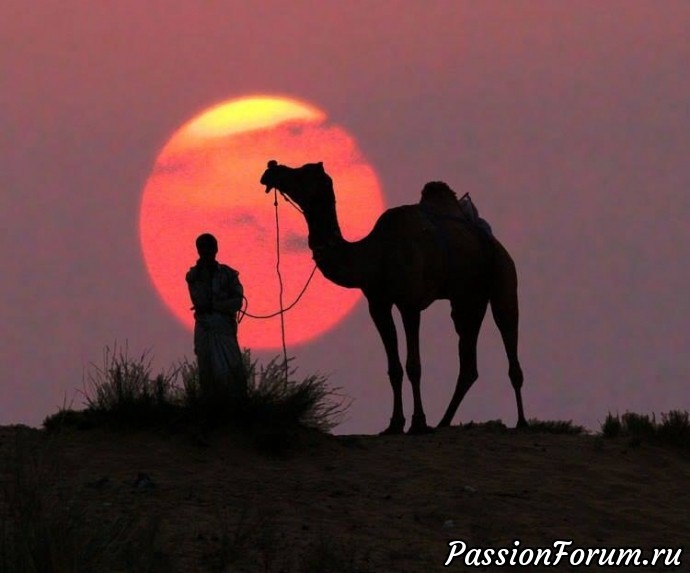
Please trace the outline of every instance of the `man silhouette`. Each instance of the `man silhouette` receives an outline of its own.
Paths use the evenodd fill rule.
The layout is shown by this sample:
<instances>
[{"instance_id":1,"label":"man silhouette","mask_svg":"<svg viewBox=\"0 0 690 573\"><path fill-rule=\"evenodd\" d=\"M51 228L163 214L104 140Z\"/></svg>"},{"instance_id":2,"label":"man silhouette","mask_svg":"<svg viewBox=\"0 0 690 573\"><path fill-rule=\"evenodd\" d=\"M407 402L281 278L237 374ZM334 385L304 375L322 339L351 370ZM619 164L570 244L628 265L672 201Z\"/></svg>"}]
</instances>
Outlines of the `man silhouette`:
<instances>
[{"instance_id":1,"label":"man silhouette","mask_svg":"<svg viewBox=\"0 0 690 573\"><path fill-rule=\"evenodd\" d=\"M194 350L197 357L201 397L208 405L221 406L242 394L247 389L241 354L237 338L237 320L236 313L241 309L243 298L243 288L238 277L238 271L216 261L218 246L216 238L207 232L196 238L196 246L199 257L195 265L186 273L186 280L193 305L195 322L194 335Z\"/></svg>"}]
</instances>

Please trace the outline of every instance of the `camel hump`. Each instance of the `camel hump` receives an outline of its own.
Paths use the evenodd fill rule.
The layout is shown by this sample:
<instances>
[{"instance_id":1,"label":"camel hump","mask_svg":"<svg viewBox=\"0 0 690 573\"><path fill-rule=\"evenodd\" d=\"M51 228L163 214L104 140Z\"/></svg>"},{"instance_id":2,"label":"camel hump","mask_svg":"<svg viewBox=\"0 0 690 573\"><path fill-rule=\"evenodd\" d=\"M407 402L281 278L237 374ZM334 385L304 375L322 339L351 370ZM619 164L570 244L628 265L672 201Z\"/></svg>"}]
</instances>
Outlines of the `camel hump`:
<instances>
[{"instance_id":1,"label":"camel hump","mask_svg":"<svg viewBox=\"0 0 690 573\"><path fill-rule=\"evenodd\" d=\"M439 212L454 216L461 216L462 214L456 193L445 182L439 181L432 181L425 184L421 193L420 205L427 210Z\"/></svg>"},{"instance_id":2,"label":"camel hump","mask_svg":"<svg viewBox=\"0 0 690 573\"><path fill-rule=\"evenodd\" d=\"M453 202L457 201L457 194L451 189L449 185L441 181L432 181L425 184L421 192L421 202Z\"/></svg>"},{"instance_id":3,"label":"camel hump","mask_svg":"<svg viewBox=\"0 0 690 573\"><path fill-rule=\"evenodd\" d=\"M488 222L479 216L478 210L467 192L458 199L457 194L443 181L433 181L426 184L422 190L421 197L419 204L424 212L438 218L458 220L480 230L484 236L489 238L493 237L492 229Z\"/></svg>"}]
</instances>

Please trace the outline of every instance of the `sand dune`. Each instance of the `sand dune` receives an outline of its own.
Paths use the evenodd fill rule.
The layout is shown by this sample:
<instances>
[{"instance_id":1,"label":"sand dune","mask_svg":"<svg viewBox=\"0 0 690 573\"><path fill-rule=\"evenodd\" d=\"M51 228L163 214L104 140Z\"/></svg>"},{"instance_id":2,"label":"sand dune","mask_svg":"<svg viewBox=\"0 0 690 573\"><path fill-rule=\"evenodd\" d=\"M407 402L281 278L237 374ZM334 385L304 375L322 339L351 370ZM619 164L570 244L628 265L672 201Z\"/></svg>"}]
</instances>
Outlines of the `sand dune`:
<instances>
[{"instance_id":1,"label":"sand dune","mask_svg":"<svg viewBox=\"0 0 690 573\"><path fill-rule=\"evenodd\" d=\"M463 541L469 548L552 548L556 540L572 540L570 548L640 547L649 559L655 547L681 548L690 535L690 458L685 452L653 444L632 444L629 439L546 434L454 427L425 436L327 436L303 433L299 447L280 455L260 451L244 438L218 431L201 440L186 432L117 432L98 429L51 434L19 427L0 428L0 477L4 486L0 498L5 566L19 538L35 535L43 547L53 545L102 571L353 572L502 571L515 569L497 566L467 567L460 556L445 567L450 541ZM623 571L624 567L574 567L564 557L557 566L526 566L523 571ZM659 566L625 569L631 571L690 571L690 563L681 555L681 568Z\"/></svg>"}]
</instances>

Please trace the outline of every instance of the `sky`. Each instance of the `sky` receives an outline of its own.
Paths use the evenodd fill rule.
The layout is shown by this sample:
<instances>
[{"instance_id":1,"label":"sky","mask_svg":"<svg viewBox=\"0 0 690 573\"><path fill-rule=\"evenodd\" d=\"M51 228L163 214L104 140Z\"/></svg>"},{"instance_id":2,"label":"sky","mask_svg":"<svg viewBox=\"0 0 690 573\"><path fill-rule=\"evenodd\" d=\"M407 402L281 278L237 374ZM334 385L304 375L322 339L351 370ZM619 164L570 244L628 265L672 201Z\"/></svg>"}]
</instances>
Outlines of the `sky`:
<instances>
[{"instance_id":1,"label":"sky","mask_svg":"<svg viewBox=\"0 0 690 573\"><path fill-rule=\"evenodd\" d=\"M527 418L566 419L596 430L609 412L663 412L688 409L690 288L690 192L690 4L684 1L599 0L575 2L351 1L346 3L122 0L118 2L4 0L0 6L0 231L3 266L0 299L0 424L37 424L64 404L80 407L84 375L90 362L100 362L105 345L127 344L132 355L150 348L160 369L193 352L191 333L165 307L148 276L139 241L138 216L143 190L158 154L173 133L200 112L224 100L260 93L291 97L315 105L352 136L378 176L387 206L416 202L424 182L442 179L461 193L467 191L517 263L521 309L520 356L525 378L523 394ZM373 433L386 427L393 406L383 349L362 301L340 324L316 340L287 348L300 374L323 373L353 401L340 433ZM429 423L437 424L450 398L457 378L457 344L446 301L438 301L422 314L422 390ZM479 378L460 407L455 421L502 419L512 426L517 417L498 330L488 314L479 339ZM278 354L277 349L254 352L262 362ZM411 395L405 383L405 411L411 417ZM347 196L335 181L339 203Z\"/></svg>"}]
</instances>

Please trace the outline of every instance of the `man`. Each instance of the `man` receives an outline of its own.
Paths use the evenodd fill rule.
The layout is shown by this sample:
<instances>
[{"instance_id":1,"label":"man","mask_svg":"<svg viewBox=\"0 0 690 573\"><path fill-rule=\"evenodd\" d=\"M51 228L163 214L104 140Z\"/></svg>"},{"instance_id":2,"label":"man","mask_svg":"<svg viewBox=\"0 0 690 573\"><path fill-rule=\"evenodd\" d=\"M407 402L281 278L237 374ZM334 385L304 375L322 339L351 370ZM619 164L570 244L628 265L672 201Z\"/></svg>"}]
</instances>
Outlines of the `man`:
<instances>
[{"instance_id":1,"label":"man","mask_svg":"<svg viewBox=\"0 0 690 573\"><path fill-rule=\"evenodd\" d=\"M242 357L237 338L237 324L236 313L241 309L243 298L243 288L238 278L238 271L216 261L218 246L216 238L207 232L195 239L199 259L185 276L193 306L195 320L194 339L194 348L198 363L201 397L207 405L221 406L244 393L246 389L246 381L242 361Z\"/></svg>"}]
</instances>

